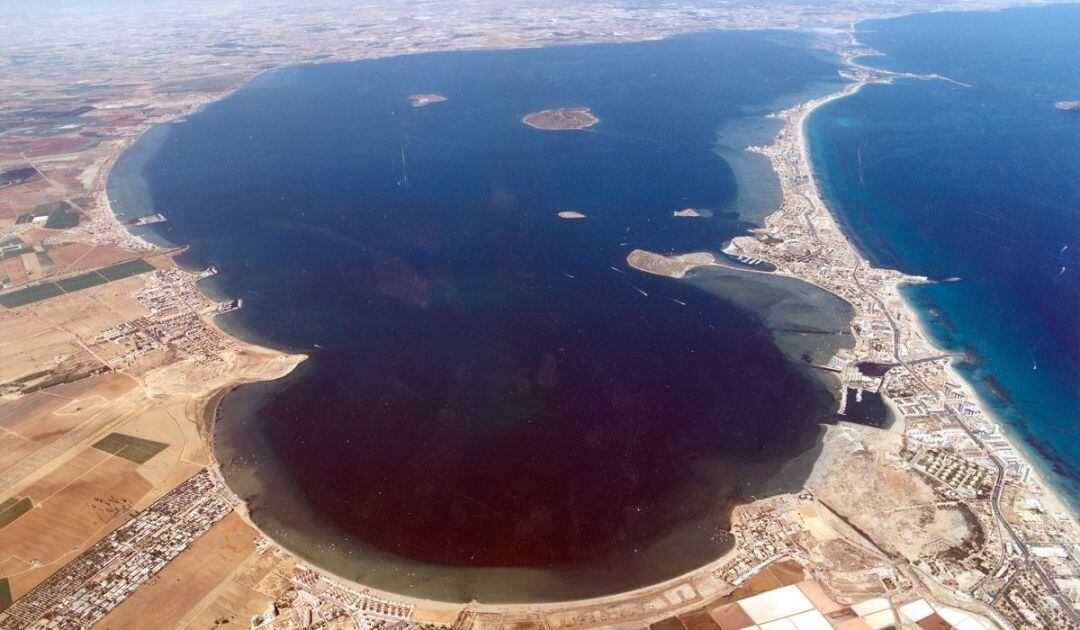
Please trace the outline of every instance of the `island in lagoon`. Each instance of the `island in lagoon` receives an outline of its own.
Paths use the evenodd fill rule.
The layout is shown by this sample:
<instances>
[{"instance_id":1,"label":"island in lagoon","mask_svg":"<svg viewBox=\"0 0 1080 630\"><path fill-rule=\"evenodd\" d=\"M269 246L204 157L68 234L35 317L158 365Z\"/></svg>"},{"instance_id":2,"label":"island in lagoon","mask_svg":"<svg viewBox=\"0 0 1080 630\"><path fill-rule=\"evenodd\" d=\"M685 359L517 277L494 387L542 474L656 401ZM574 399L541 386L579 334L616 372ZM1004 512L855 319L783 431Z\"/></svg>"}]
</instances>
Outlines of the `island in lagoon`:
<instances>
[{"instance_id":1,"label":"island in lagoon","mask_svg":"<svg viewBox=\"0 0 1080 630\"><path fill-rule=\"evenodd\" d=\"M711 211L704 209L686 208L681 210L675 211L672 212L673 217L682 218L709 218L713 216Z\"/></svg>"},{"instance_id":2,"label":"island in lagoon","mask_svg":"<svg viewBox=\"0 0 1080 630\"><path fill-rule=\"evenodd\" d=\"M415 108L419 108L436 103L443 102L448 100L445 96L434 93L428 93L426 94L414 94L409 96L410 103Z\"/></svg>"},{"instance_id":3,"label":"island in lagoon","mask_svg":"<svg viewBox=\"0 0 1080 630\"><path fill-rule=\"evenodd\" d=\"M534 128L545 130L578 130L590 127L598 123L600 119L589 111L589 107L577 107L573 108L559 108L544 110L523 116L522 122Z\"/></svg>"}]
</instances>

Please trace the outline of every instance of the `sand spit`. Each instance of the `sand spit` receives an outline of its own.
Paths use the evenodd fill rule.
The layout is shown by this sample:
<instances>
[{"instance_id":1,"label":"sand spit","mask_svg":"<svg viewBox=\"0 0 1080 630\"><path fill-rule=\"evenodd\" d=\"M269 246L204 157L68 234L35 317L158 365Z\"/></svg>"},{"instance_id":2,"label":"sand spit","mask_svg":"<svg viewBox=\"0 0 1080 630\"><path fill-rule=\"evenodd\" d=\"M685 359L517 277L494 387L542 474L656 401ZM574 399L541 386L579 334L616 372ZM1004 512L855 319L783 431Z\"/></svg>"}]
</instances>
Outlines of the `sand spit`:
<instances>
[{"instance_id":1,"label":"sand spit","mask_svg":"<svg viewBox=\"0 0 1080 630\"><path fill-rule=\"evenodd\" d=\"M722 266L713 254L702 252L690 253L672 256L665 256L636 248L627 257L627 261L630 266L644 272L676 278L683 278L690 270L704 266Z\"/></svg>"}]
</instances>

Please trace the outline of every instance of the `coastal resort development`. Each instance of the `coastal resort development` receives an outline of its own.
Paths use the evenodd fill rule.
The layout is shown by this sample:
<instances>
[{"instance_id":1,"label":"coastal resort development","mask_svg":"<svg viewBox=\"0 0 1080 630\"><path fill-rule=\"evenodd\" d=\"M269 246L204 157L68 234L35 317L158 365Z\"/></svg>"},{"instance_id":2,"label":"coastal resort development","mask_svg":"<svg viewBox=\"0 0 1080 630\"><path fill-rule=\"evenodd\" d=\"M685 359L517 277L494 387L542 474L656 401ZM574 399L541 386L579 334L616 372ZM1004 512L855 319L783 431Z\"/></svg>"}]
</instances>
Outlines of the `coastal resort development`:
<instances>
[{"instance_id":1,"label":"coastal resort development","mask_svg":"<svg viewBox=\"0 0 1080 630\"><path fill-rule=\"evenodd\" d=\"M589 111L589 107L578 107L574 108L559 108L544 110L523 116L522 122L537 129L557 131L564 130L579 130L588 128L598 123L600 119Z\"/></svg>"}]
</instances>

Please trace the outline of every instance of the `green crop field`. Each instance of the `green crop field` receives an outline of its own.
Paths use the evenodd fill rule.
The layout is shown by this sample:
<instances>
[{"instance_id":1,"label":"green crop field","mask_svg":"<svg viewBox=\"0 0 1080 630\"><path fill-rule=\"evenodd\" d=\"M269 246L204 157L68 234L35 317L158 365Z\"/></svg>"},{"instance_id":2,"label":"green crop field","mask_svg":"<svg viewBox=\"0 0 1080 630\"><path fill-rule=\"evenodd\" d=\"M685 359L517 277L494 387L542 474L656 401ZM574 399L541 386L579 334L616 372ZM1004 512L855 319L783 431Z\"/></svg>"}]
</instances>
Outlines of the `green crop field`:
<instances>
[{"instance_id":1,"label":"green crop field","mask_svg":"<svg viewBox=\"0 0 1080 630\"><path fill-rule=\"evenodd\" d=\"M0 529L15 521L18 518L30 510L33 506L32 500L27 496L21 499L9 498L0 504Z\"/></svg>"},{"instance_id":2,"label":"green crop field","mask_svg":"<svg viewBox=\"0 0 1080 630\"><path fill-rule=\"evenodd\" d=\"M75 212L70 212L61 210L50 213L44 227L51 229L66 229L77 226L79 222L79 215Z\"/></svg>"},{"instance_id":3,"label":"green crop field","mask_svg":"<svg viewBox=\"0 0 1080 630\"><path fill-rule=\"evenodd\" d=\"M109 281L113 281L136 275L153 271L154 267L142 259L136 259L96 270Z\"/></svg>"},{"instance_id":4,"label":"green crop field","mask_svg":"<svg viewBox=\"0 0 1080 630\"><path fill-rule=\"evenodd\" d=\"M70 293L106 283L109 281L96 272L88 273L58 281L55 283L63 289L65 293Z\"/></svg>"},{"instance_id":5,"label":"green crop field","mask_svg":"<svg viewBox=\"0 0 1080 630\"><path fill-rule=\"evenodd\" d=\"M0 578L0 612L2 612L12 605L13 601L9 584L8 578Z\"/></svg>"},{"instance_id":6,"label":"green crop field","mask_svg":"<svg viewBox=\"0 0 1080 630\"><path fill-rule=\"evenodd\" d=\"M64 290L54 283L47 283L1 295L0 296L0 305L9 308L14 308L64 294Z\"/></svg>"},{"instance_id":7,"label":"green crop field","mask_svg":"<svg viewBox=\"0 0 1080 630\"><path fill-rule=\"evenodd\" d=\"M97 449L123 458L138 464L144 463L169 446L167 444L113 432L91 446Z\"/></svg>"},{"instance_id":8,"label":"green crop field","mask_svg":"<svg viewBox=\"0 0 1080 630\"><path fill-rule=\"evenodd\" d=\"M10 309L44 300L50 298L136 275L153 271L154 267L142 259L135 259L72 277L14 291L0 295L0 305Z\"/></svg>"}]
</instances>

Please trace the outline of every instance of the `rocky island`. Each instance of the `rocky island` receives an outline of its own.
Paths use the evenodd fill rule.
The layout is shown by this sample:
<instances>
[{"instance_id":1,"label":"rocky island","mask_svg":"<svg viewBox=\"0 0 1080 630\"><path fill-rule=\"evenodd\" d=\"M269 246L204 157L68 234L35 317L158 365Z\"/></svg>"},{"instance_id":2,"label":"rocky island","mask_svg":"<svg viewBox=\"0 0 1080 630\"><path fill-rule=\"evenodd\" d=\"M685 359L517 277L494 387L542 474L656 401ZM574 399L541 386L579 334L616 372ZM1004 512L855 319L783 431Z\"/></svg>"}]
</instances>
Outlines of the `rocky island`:
<instances>
[{"instance_id":1,"label":"rocky island","mask_svg":"<svg viewBox=\"0 0 1080 630\"><path fill-rule=\"evenodd\" d=\"M589 107L578 107L574 108L560 108L544 110L526 115L521 121L535 128L545 130L578 130L590 127L598 123L600 119L590 112Z\"/></svg>"},{"instance_id":2,"label":"rocky island","mask_svg":"<svg viewBox=\"0 0 1080 630\"><path fill-rule=\"evenodd\" d=\"M672 213L674 217L687 218L708 218L712 216L712 212L706 209L684 208L686 209L675 211Z\"/></svg>"},{"instance_id":3,"label":"rocky island","mask_svg":"<svg viewBox=\"0 0 1080 630\"><path fill-rule=\"evenodd\" d=\"M415 108L420 108L432 104L442 102L448 99L440 94L430 93L428 94L414 94L409 96L410 103Z\"/></svg>"},{"instance_id":4,"label":"rocky island","mask_svg":"<svg viewBox=\"0 0 1080 630\"><path fill-rule=\"evenodd\" d=\"M576 211L567 210L558 212L558 217L565 219L581 219L586 218L586 215Z\"/></svg>"}]
</instances>

